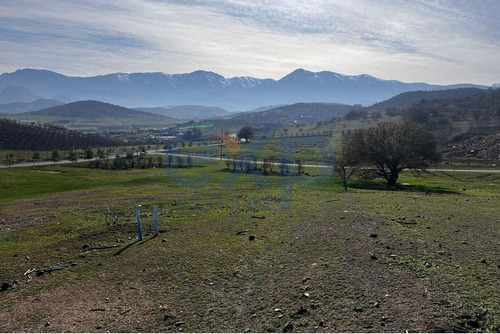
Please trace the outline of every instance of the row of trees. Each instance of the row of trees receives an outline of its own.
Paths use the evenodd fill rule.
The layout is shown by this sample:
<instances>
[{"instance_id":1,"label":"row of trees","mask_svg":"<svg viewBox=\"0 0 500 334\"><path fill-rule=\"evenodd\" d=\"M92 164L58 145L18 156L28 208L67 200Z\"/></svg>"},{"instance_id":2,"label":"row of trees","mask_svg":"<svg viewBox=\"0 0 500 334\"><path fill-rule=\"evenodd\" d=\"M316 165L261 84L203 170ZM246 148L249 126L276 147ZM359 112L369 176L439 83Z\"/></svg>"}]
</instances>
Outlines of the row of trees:
<instances>
[{"instance_id":1,"label":"row of trees","mask_svg":"<svg viewBox=\"0 0 500 334\"><path fill-rule=\"evenodd\" d=\"M297 169L297 172L299 176L303 174L305 169L303 164L301 160L292 161L284 159L277 160L272 158L265 158L262 162L260 168L255 157L249 158L238 158L234 156L225 160L225 163L228 171L233 173L238 172L250 174L256 172L261 172L266 175L274 174L275 169L279 169L279 173L282 177L290 173L290 167L293 166Z\"/></svg>"},{"instance_id":2,"label":"row of trees","mask_svg":"<svg viewBox=\"0 0 500 334\"><path fill-rule=\"evenodd\" d=\"M336 159L335 171L341 178L345 191L347 190L348 181L353 178L369 179L382 178L386 180L389 187L395 186L400 174L404 170L408 170L417 175L421 174L431 165L440 161L440 156L437 150L437 140L425 125L406 120L400 123L380 123L373 127L353 131L352 135Z\"/></svg>"}]
</instances>

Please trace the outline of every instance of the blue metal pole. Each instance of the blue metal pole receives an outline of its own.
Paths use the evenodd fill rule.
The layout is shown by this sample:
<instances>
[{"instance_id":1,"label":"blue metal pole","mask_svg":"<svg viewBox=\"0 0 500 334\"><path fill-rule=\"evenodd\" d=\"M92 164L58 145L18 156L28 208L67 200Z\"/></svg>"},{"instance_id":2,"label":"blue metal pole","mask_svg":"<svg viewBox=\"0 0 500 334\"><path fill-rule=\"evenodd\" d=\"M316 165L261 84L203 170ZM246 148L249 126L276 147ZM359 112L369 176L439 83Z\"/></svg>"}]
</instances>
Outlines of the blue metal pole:
<instances>
[{"instance_id":1,"label":"blue metal pole","mask_svg":"<svg viewBox=\"0 0 500 334\"><path fill-rule=\"evenodd\" d=\"M158 235L159 231L158 213L158 209L157 205L154 205L154 217L155 231L155 235Z\"/></svg>"},{"instance_id":2,"label":"blue metal pole","mask_svg":"<svg viewBox=\"0 0 500 334\"><path fill-rule=\"evenodd\" d=\"M137 221L138 235L138 240L141 241L142 241L143 237L142 233L142 229L141 216L140 211L142 206L141 205L137 205L136 210Z\"/></svg>"}]
</instances>

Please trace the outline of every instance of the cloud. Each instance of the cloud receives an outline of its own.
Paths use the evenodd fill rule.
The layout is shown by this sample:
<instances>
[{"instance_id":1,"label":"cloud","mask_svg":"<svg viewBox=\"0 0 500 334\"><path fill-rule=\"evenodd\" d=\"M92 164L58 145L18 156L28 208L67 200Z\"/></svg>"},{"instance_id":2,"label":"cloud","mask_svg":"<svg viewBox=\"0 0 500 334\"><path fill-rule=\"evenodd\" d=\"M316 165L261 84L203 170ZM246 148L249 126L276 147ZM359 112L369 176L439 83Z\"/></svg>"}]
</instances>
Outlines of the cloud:
<instances>
[{"instance_id":1,"label":"cloud","mask_svg":"<svg viewBox=\"0 0 500 334\"><path fill-rule=\"evenodd\" d=\"M121 0L118 5L110 5L109 1L4 0L0 4L0 72L25 67L46 68L68 74L89 75L113 72L160 71L171 73L189 72L199 69L212 70L228 77L243 75L278 78L299 67L314 70L329 70L349 74L367 73L381 78L438 83L471 82L489 84L500 81L500 70L497 65L500 54L500 7L496 0L469 1L419 0L381 0L377 1L359 0L285 0L281 1L261 0Z\"/></svg>"}]
</instances>

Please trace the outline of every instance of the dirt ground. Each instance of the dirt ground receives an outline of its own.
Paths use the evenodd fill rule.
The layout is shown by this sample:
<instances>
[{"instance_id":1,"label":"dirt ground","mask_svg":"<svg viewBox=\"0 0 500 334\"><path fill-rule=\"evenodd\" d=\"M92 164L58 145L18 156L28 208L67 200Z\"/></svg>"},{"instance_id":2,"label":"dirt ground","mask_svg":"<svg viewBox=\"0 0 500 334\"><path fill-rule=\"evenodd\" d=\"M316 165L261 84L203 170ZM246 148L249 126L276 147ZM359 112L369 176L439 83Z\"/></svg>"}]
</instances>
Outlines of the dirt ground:
<instances>
[{"instance_id":1,"label":"dirt ground","mask_svg":"<svg viewBox=\"0 0 500 334\"><path fill-rule=\"evenodd\" d=\"M107 192L89 191L0 204L5 223L0 230L4 242L41 240L35 248L3 248L1 279L14 285L0 292L0 332L134 332L138 331L195 332L411 332L500 331L500 214L497 206L499 197L496 193L481 195L355 190L348 193L333 192L327 188L295 191L293 211L279 211L277 207L233 210L226 202L216 209L209 207L210 195L195 190L187 197L185 209L180 209L174 192L159 194L132 194L97 205L94 198L109 196ZM128 200L139 197L149 213L151 203L160 203L160 236L151 238L151 216L144 215L146 236L143 242L136 241L133 210L114 222L101 218L107 207L114 209L129 205ZM260 198L259 189L247 189L244 196ZM23 274L30 268L45 268L44 272ZM30 218L22 222L21 212L29 212ZM96 220L86 228L80 230L77 226ZM51 265L63 269L50 271Z\"/></svg>"}]
</instances>

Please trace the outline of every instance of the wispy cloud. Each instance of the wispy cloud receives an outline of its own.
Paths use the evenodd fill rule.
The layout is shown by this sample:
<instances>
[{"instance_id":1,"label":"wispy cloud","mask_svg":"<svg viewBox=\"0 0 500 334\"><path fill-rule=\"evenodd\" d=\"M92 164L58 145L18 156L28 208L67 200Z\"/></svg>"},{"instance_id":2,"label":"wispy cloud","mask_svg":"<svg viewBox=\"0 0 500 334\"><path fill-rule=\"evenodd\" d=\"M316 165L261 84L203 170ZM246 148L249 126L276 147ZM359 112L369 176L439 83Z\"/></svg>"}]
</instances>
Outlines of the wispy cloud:
<instances>
[{"instance_id":1,"label":"wispy cloud","mask_svg":"<svg viewBox=\"0 0 500 334\"><path fill-rule=\"evenodd\" d=\"M500 4L495 0L412 0L337 0L285 0L281 1L261 0L123 0L113 5L108 1L5 0L0 3L0 72L25 67L46 68L70 74L87 75L112 72L161 71L172 73L187 72L199 69L211 70L227 76L248 75L277 78L299 67L314 70L329 70L349 74L367 73L376 76L407 81L425 81L435 83L470 82L489 84L500 81L500 68L496 65L500 57Z\"/></svg>"}]
</instances>

